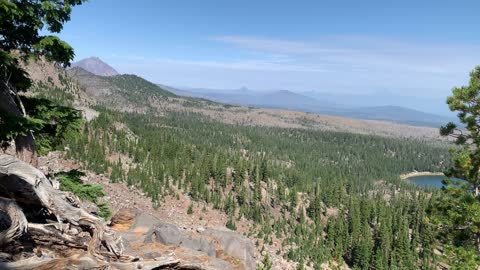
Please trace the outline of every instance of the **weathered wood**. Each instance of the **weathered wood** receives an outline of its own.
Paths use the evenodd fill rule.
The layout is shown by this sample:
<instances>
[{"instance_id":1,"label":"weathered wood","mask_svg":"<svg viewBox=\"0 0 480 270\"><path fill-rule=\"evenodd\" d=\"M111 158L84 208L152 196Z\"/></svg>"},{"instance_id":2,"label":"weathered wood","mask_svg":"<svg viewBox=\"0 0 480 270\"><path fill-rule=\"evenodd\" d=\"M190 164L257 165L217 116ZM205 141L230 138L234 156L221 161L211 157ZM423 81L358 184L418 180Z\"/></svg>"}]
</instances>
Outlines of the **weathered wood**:
<instances>
[{"instance_id":1,"label":"weathered wood","mask_svg":"<svg viewBox=\"0 0 480 270\"><path fill-rule=\"evenodd\" d=\"M22 103L19 95L14 89L11 84L5 81L0 81L0 111L4 112L11 115L19 117L26 117L26 113ZM31 131L28 131L26 135L20 135L15 138L15 149L17 157L22 160L36 167L38 163L37 151L34 137Z\"/></svg>"},{"instance_id":2,"label":"weathered wood","mask_svg":"<svg viewBox=\"0 0 480 270\"><path fill-rule=\"evenodd\" d=\"M28 223L28 231L32 239L37 245L52 246L61 246L65 248L74 248L88 250L88 240L90 240L90 237L86 238L80 234L72 235L66 232L62 232L59 228L57 228L52 224L40 224Z\"/></svg>"},{"instance_id":3,"label":"weathered wood","mask_svg":"<svg viewBox=\"0 0 480 270\"><path fill-rule=\"evenodd\" d=\"M11 224L6 230L0 232L0 246L7 244L18 238L22 235L27 231L27 221L23 213L22 209L18 206L14 200L8 199L0 196L0 211L4 212L8 216L10 220L6 221Z\"/></svg>"},{"instance_id":4,"label":"weathered wood","mask_svg":"<svg viewBox=\"0 0 480 270\"><path fill-rule=\"evenodd\" d=\"M22 135L16 137L15 140L15 146L16 156L20 159L32 165L33 166L38 166L38 160L37 147L35 143L35 139L32 132L28 131L26 135L22 136Z\"/></svg>"},{"instance_id":5,"label":"weathered wood","mask_svg":"<svg viewBox=\"0 0 480 270\"><path fill-rule=\"evenodd\" d=\"M111 263L111 266L119 270L131 270L144 269L148 270L155 269L176 269L175 267L179 265L180 261L178 259L170 258L165 258L161 260L151 261L141 261L125 263Z\"/></svg>"},{"instance_id":6,"label":"weathered wood","mask_svg":"<svg viewBox=\"0 0 480 270\"><path fill-rule=\"evenodd\" d=\"M95 261L95 258L81 255L80 257L76 255L65 258L55 258L48 256L33 257L15 262L7 263L0 263L0 269L18 270L29 269L76 269L80 268L85 269L105 269L128 270L135 270L140 269L144 270L163 269L196 270L204 270L200 267L191 268L187 266L187 268L181 268L179 259L167 258L157 261L140 261L124 263L118 262L101 262Z\"/></svg>"},{"instance_id":7,"label":"weathered wood","mask_svg":"<svg viewBox=\"0 0 480 270\"><path fill-rule=\"evenodd\" d=\"M41 258L34 256L24 260L20 260L15 262L3 263L0 262L0 270L24 270L37 269L37 268L50 262L54 259L50 258Z\"/></svg>"},{"instance_id":8,"label":"weathered wood","mask_svg":"<svg viewBox=\"0 0 480 270\"><path fill-rule=\"evenodd\" d=\"M89 269L100 269L104 270L107 269L111 269L106 262L99 262L93 257L89 255L84 252L80 252L67 256L58 256L54 253L50 251L43 251L45 252L40 252L36 255L28 258L19 260L14 262L8 262L0 263L0 270L15 270L32 269L39 270L62 269L66 270Z\"/></svg>"},{"instance_id":9,"label":"weathered wood","mask_svg":"<svg viewBox=\"0 0 480 270\"><path fill-rule=\"evenodd\" d=\"M0 190L7 195L13 200L26 204L41 206L47 211L56 217L60 225L63 223L69 223L77 226L82 225L83 228L88 228L91 238L87 245L87 249L90 254L101 259L105 259L105 257L119 257L122 255L124 248L120 238L113 234L102 219L97 217L78 207L80 201L76 197L69 193L63 192L58 190L53 187L52 182L48 180L42 172L26 163L12 156L6 155L0 155ZM31 229L42 230L54 234L60 242L62 236L68 242L73 239L54 231L56 230L50 228L37 226ZM102 247L106 248L107 252L101 251Z\"/></svg>"}]
</instances>

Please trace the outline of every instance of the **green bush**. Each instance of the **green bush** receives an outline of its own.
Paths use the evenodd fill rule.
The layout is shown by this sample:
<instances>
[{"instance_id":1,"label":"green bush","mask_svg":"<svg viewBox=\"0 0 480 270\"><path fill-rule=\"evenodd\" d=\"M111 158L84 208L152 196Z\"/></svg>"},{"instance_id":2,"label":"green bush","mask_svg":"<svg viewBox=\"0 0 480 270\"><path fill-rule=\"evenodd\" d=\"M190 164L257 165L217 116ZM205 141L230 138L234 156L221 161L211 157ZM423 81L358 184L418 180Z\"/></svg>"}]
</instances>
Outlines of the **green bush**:
<instances>
[{"instance_id":1,"label":"green bush","mask_svg":"<svg viewBox=\"0 0 480 270\"><path fill-rule=\"evenodd\" d=\"M99 203L99 199L106 195L101 185L95 185L83 184L83 183L80 177L86 175L82 172L77 170L73 170L66 172L61 172L55 175L60 182L60 190L65 191L71 192L80 198L94 203L99 207L99 216L105 219L111 217L112 213L107 204L108 203Z\"/></svg>"},{"instance_id":2,"label":"green bush","mask_svg":"<svg viewBox=\"0 0 480 270\"><path fill-rule=\"evenodd\" d=\"M194 203L190 204L187 210L187 214L191 215L192 213L193 215L193 204Z\"/></svg>"},{"instance_id":3,"label":"green bush","mask_svg":"<svg viewBox=\"0 0 480 270\"><path fill-rule=\"evenodd\" d=\"M22 98L28 117L20 117L0 111L0 143L3 145L7 144L12 140L19 136L24 136L32 132L36 140L39 155L45 155L79 132L84 123L81 113L73 108L59 105L49 100L40 98L25 97Z\"/></svg>"},{"instance_id":4,"label":"green bush","mask_svg":"<svg viewBox=\"0 0 480 270\"><path fill-rule=\"evenodd\" d=\"M113 214L109 207L107 203L101 203L96 205L98 206L100 211L99 211L98 215L106 220L109 219L112 215Z\"/></svg>"},{"instance_id":5,"label":"green bush","mask_svg":"<svg viewBox=\"0 0 480 270\"><path fill-rule=\"evenodd\" d=\"M227 221L226 226L227 228L231 230L236 231L237 229L236 225L232 218L231 218Z\"/></svg>"}]
</instances>

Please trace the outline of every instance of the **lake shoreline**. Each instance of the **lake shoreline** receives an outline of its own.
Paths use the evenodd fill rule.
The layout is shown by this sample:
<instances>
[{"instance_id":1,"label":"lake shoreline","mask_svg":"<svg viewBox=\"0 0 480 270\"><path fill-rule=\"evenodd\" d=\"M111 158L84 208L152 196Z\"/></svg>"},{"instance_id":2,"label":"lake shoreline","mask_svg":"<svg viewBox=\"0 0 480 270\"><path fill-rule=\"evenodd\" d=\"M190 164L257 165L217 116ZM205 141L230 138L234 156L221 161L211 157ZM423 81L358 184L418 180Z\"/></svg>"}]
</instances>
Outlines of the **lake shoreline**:
<instances>
[{"instance_id":1,"label":"lake shoreline","mask_svg":"<svg viewBox=\"0 0 480 270\"><path fill-rule=\"evenodd\" d=\"M413 172L412 172L400 175L400 179L404 180L412 177L421 176L442 176L445 174L441 172L419 172L415 171Z\"/></svg>"}]
</instances>

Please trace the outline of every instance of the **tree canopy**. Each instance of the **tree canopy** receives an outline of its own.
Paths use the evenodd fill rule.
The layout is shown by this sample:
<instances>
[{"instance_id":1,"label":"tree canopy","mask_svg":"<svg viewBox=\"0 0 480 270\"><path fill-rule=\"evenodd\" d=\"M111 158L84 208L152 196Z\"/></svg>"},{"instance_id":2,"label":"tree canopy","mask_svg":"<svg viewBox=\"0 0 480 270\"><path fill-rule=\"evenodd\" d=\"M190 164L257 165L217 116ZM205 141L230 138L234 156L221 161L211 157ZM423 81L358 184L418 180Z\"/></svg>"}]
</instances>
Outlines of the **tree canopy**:
<instances>
[{"instance_id":1,"label":"tree canopy","mask_svg":"<svg viewBox=\"0 0 480 270\"><path fill-rule=\"evenodd\" d=\"M480 169L480 65L470 73L470 80L468 85L454 88L451 95L446 99L451 111L458 112L458 117L461 124L460 127L451 122L440 129L441 135L453 137L458 147L451 149L453 165L445 172L446 176L458 178L462 180L448 179L444 180L445 187L440 195L434 199L429 211L433 223L437 225L440 239L444 245L447 252L447 261L457 269L472 269L480 264L480 192L479 188L480 182L479 174Z\"/></svg>"},{"instance_id":2,"label":"tree canopy","mask_svg":"<svg viewBox=\"0 0 480 270\"><path fill-rule=\"evenodd\" d=\"M27 73L22 67L22 62L28 59L42 57L59 65L68 66L75 55L72 47L54 35L40 35L41 30L45 30L51 33L58 33L63 29L63 24L69 20L73 6L82 4L83 0L0 0L0 128L9 136L3 136L9 140L14 138L17 156L23 160L34 164L36 160L36 146L32 130L39 127L38 122L33 118L28 116L26 110L18 93L29 89L32 83ZM9 141L2 141L2 146L6 145Z\"/></svg>"},{"instance_id":3,"label":"tree canopy","mask_svg":"<svg viewBox=\"0 0 480 270\"><path fill-rule=\"evenodd\" d=\"M470 73L470 81L467 86L457 87L452 90L453 95L448 97L447 100L450 110L458 112L458 117L460 121L465 127L464 129L457 127L457 125L451 122L441 128L440 133L445 136L450 136L454 138L456 143L462 148L452 150L455 154L453 159L454 163L453 167L446 172L447 176L456 177L468 181L473 192L477 198L480 194L479 186L480 184L479 172L480 168L480 76L480 65Z\"/></svg>"}]
</instances>

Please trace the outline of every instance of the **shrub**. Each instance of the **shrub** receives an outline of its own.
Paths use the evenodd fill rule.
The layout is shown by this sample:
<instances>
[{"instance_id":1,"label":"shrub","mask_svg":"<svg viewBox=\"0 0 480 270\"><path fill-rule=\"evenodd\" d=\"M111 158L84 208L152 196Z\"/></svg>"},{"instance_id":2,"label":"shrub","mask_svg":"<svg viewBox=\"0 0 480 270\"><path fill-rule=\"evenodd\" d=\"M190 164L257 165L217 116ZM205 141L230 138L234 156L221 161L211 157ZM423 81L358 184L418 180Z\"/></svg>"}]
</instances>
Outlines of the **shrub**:
<instances>
[{"instance_id":1,"label":"shrub","mask_svg":"<svg viewBox=\"0 0 480 270\"><path fill-rule=\"evenodd\" d=\"M60 181L60 190L74 193L77 196L82 199L95 203L99 207L99 211L98 215L103 218L106 219L110 218L112 214L111 210L109 208L107 203L99 203L99 199L106 195L101 185L95 185L83 184L83 183L80 177L86 175L82 172L77 170L73 170L66 172L61 172L56 174L57 179Z\"/></svg>"},{"instance_id":2,"label":"shrub","mask_svg":"<svg viewBox=\"0 0 480 270\"><path fill-rule=\"evenodd\" d=\"M191 204L190 205L187 210L187 214L191 215L192 213L193 215L193 203Z\"/></svg>"},{"instance_id":3,"label":"shrub","mask_svg":"<svg viewBox=\"0 0 480 270\"><path fill-rule=\"evenodd\" d=\"M231 217L227 222L226 225L227 228L231 230L234 230L234 232L237 228L235 223Z\"/></svg>"}]
</instances>

